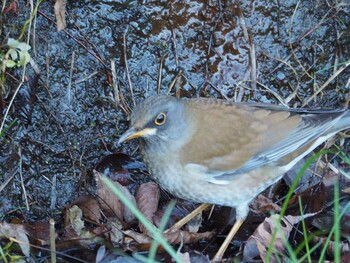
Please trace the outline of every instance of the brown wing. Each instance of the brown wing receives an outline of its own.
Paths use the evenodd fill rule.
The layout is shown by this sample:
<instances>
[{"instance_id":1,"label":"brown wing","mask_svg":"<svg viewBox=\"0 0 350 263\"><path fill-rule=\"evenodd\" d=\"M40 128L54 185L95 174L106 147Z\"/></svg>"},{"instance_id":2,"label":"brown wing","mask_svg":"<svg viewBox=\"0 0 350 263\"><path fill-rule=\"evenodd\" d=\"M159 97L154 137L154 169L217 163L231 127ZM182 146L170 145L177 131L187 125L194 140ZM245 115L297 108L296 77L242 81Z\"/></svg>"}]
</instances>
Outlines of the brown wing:
<instances>
[{"instance_id":1,"label":"brown wing","mask_svg":"<svg viewBox=\"0 0 350 263\"><path fill-rule=\"evenodd\" d=\"M190 141L182 150L180 158L183 164L194 164L203 165L213 171L233 171L240 168L259 154L269 150L273 145L277 145L281 141L288 137L291 132L302 123L302 118L298 115L293 115L287 110L280 110L259 108L249 104L234 104L220 100L202 99L186 100L186 108L190 116L195 117L190 119L194 121L193 126L195 128Z\"/></svg>"}]
</instances>

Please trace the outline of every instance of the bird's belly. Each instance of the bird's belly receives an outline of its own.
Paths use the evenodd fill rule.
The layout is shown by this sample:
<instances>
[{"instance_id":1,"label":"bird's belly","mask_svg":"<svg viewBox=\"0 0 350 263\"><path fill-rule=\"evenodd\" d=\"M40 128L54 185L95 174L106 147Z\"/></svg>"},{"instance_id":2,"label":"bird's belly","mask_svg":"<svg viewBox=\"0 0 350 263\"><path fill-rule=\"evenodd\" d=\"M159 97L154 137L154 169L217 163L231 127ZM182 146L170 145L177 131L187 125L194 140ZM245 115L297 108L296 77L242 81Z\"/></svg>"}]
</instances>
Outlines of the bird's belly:
<instances>
[{"instance_id":1,"label":"bird's belly","mask_svg":"<svg viewBox=\"0 0 350 263\"><path fill-rule=\"evenodd\" d=\"M238 207L250 203L250 201L262 191L272 184L284 174L275 169L274 168L272 174L270 169L254 171L249 174L235 176L228 184L217 184L203 180L201 178L190 176L178 169L174 168L170 169L168 167L162 171L151 171L151 172L162 188L180 198L200 203L208 203L234 207ZM266 174L270 173L268 181Z\"/></svg>"}]
</instances>

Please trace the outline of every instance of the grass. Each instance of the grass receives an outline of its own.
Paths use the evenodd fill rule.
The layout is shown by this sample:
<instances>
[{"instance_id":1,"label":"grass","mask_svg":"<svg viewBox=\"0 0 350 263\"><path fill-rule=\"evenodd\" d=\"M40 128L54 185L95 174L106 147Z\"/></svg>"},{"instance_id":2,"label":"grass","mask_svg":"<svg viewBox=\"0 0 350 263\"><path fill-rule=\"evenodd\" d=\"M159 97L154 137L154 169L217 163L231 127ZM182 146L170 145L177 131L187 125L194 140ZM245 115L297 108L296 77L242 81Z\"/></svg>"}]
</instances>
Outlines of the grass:
<instances>
[{"instance_id":1,"label":"grass","mask_svg":"<svg viewBox=\"0 0 350 263\"><path fill-rule=\"evenodd\" d=\"M331 240L334 242L334 262L339 263L341 262L340 258L340 235L341 231L340 222L342 217L350 206L349 202L340 214L339 208L339 186L337 181L334 186L334 223L332 228L328 234L327 238L322 247L322 249L320 242L311 247L309 246L309 242L320 233L308 233L304 218L301 221L304 240L297 248L293 249L287 240L285 240L285 245L289 255L284 255L288 258L288 262L314 262L311 256L317 249L321 249L320 255L317 262L324 262L327 249L329 247ZM279 226L288 206L289 202L300 179L304 174L309 166L318 158L327 153L333 153L329 150L322 150L308 159L306 163L299 172L288 192L286 198L283 203L279 217L275 225ZM280 252L275 250L274 246L274 242L278 232L281 231L278 227L273 231L273 236L269 246L265 261L269 263L273 252L275 257ZM338 155L350 166L348 157L344 154ZM299 205L300 215L304 216L302 203L299 197ZM303 256L298 259L298 255L304 250L305 251ZM276 259L281 263L285 260Z\"/></svg>"}]
</instances>

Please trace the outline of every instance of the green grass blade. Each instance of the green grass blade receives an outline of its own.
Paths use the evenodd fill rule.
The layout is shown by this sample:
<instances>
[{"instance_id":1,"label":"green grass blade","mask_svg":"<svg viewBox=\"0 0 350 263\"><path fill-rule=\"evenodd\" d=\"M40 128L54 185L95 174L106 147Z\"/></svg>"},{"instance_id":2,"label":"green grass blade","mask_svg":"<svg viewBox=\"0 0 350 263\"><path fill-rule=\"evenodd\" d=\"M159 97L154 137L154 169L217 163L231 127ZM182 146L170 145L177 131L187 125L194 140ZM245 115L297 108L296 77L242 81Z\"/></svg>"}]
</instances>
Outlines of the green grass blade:
<instances>
[{"instance_id":1,"label":"green grass blade","mask_svg":"<svg viewBox=\"0 0 350 263\"><path fill-rule=\"evenodd\" d=\"M133 203L126 197L124 195L113 183L110 179L104 176L101 179L112 191L120 200L124 205L130 209L130 210L135 216L147 229L153 236L154 239L161 244L164 248L169 254L177 263L181 263L182 261L176 252L169 244L164 238L161 232L150 223Z\"/></svg>"}]
</instances>

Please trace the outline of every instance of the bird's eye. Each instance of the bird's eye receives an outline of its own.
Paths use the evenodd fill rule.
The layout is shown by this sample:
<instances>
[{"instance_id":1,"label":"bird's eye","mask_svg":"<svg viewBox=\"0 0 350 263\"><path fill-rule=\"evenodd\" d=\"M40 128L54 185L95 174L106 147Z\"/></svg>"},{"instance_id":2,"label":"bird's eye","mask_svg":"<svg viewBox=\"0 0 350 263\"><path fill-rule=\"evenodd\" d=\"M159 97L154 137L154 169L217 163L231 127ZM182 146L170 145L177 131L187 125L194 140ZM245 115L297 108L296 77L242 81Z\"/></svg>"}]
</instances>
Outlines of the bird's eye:
<instances>
[{"instance_id":1,"label":"bird's eye","mask_svg":"<svg viewBox=\"0 0 350 263\"><path fill-rule=\"evenodd\" d=\"M166 121L166 114L162 112L158 114L154 121L155 124L159 126L164 124Z\"/></svg>"}]
</instances>

